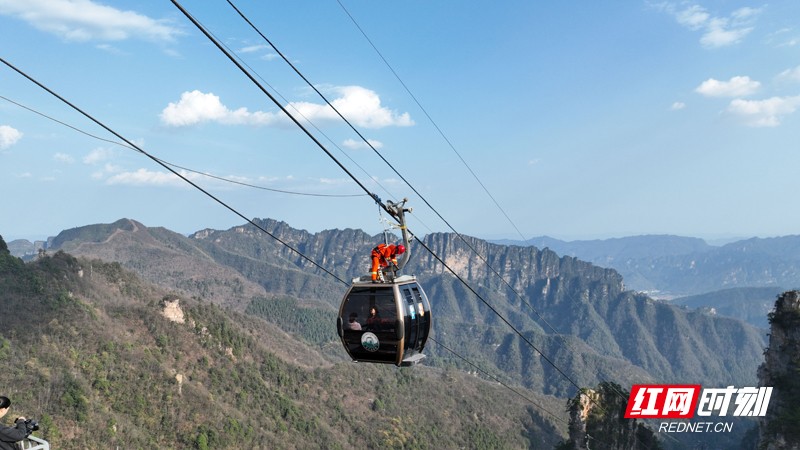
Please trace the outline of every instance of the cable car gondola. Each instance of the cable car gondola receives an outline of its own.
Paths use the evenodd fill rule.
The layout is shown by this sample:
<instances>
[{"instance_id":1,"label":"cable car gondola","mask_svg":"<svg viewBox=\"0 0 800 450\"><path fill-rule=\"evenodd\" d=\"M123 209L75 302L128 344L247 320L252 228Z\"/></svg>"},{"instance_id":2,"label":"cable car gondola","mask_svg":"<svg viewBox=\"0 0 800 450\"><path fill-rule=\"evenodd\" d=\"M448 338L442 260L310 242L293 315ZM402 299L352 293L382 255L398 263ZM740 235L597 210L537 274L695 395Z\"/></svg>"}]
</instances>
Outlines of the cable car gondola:
<instances>
[{"instance_id":1,"label":"cable car gondola","mask_svg":"<svg viewBox=\"0 0 800 450\"><path fill-rule=\"evenodd\" d=\"M340 306L337 322L337 331L347 352L354 361L393 364L400 366L414 365L426 356L422 353L430 331L431 321L431 311L428 299L415 276L396 274L408 261L410 251L406 250L396 267L388 267L382 270L382 279L375 283L370 276L363 276L352 280L352 284L344 296ZM388 201L387 208L400 223L405 247L409 248L408 234L405 225L404 212L410 210L402 208L406 200L398 204Z\"/></svg>"}]
</instances>

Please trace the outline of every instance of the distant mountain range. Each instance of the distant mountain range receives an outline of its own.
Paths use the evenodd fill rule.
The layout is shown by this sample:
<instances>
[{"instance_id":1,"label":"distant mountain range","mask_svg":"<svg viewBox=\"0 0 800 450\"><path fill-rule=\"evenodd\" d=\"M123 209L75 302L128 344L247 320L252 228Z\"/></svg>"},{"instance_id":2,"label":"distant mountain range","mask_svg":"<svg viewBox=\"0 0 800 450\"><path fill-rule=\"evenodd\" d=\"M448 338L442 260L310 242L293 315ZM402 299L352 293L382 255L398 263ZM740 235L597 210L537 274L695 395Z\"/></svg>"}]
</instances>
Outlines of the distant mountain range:
<instances>
[{"instance_id":1,"label":"distant mountain range","mask_svg":"<svg viewBox=\"0 0 800 450\"><path fill-rule=\"evenodd\" d=\"M46 247L46 241L36 241L32 242L24 239L18 239L7 243L7 245L11 255L22 258L30 258L36 255L39 249L42 249Z\"/></svg>"},{"instance_id":2,"label":"distant mountain range","mask_svg":"<svg viewBox=\"0 0 800 450\"><path fill-rule=\"evenodd\" d=\"M468 237L469 246L455 235L437 233L424 237L424 244L436 252L532 342L560 366L570 367L580 384L593 385L609 378L624 383L636 380L742 382L754 380L764 341L758 331L735 321L662 304L624 288L621 276L615 271L533 247L503 246ZM223 230L201 230L188 237L160 228L149 228L127 218L112 224L87 226L65 231L52 239L50 251L61 249L75 255L116 261L156 284L244 310L259 296L288 296L310 306L333 311L346 287L250 225ZM568 393L575 388L451 275L430 255L415 246L408 272L418 274L434 304L436 337L445 345L464 351L504 376L546 393ZM367 272L369 250L382 238L351 229L308 233L267 218L258 224L346 280ZM733 341L740 343L736 357L717 350ZM505 280L498 278L468 247L474 247ZM432 346L431 353L446 360L446 353Z\"/></svg>"},{"instance_id":3,"label":"distant mountain range","mask_svg":"<svg viewBox=\"0 0 800 450\"><path fill-rule=\"evenodd\" d=\"M762 329L769 329L768 314L772 311L776 299L785 289L775 287L749 288L738 288L726 289L709 293L677 298L671 301L670 304L681 305L694 309L699 309L711 314L717 314L729 317L735 317Z\"/></svg>"},{"instance_id":4,"label":"distant mountain range","mask_svg":"<svg viewBox=\"0 0 800 450\"><path fill-rule=\"evenodd\" d=\"M467 281L504 319L497 316L419 245L412 244L412 257L406 272L418 275L433 304L434 342L427 347L428 365L475 371L475 365L499 378L541 393L565 398L575 394L576 386L594 386L609 380L626 387L636 383L696 383L719 386L754 384L765 343L764 331L708 309L693 310L653 300L643 293L627 290L619 272L535 246L498 245L479 239L436 232L423 238L422 242ZM162 228L151 228L130 219L67 230L50 240L49 255L58 250L86 258L116 262L163 289L266 319L318 348L327 358L342 359L342 352L333 332L333 317L346 286L249 224L222 230L203 229L187 237ZM259 225L346 281L367 272L369 250L383 238L352 229L308 233L272 219L256 220ZM676 253L703 248L702 242L678 239L687 249L676 251L673 245L664 245L664 250ZM617 249L616 257L635 251ZM649 251L638 250L640 258L650 255ZM503 321L511 322L523 339Z\"/></svg>"},{"instance_id":5,"label":"distant mountain range","mask_svg":"<svg viewBox=\"0 0 800 450\"><path fill-rule=\"evenodd\" d=\"M711 246L701 239L666 235L647 235L603 240L563 241L547 237L534 238L526 242L518 241L499 241L506 245L532 245L539 248L548 248L561 255L572 256L603 267L613 268L622 275L628 288L667 298L703 294L714 291L742 287L770 287L785 290L800 286L800 235L771 238L753 238L734 242L721 246Z\"/></svg>"},{"instance_id":6,"label":"distant mountain range","mask_svg":"<svg viewBox=\"0 0 800 450\"><path fill-rule=\"evenodd\" d=\"M708 312L741 319L761 328L766 328L766 316L779 293L800 285L800 258L794 253L800 246L800 236L764 239L753 238L734 242L721 247L709 245L703 239L665 235L646 235L602 240L564 241L547 237L534 238L524 244L552 250L558 254L575 257L602 267L613 268L622 275L626 288L643 292L657 299L670 300L690 308L703 308ZM66 231L48 242L16 240L7 245L14 256L32 259L43 247L59 248L73 233L86 232L77 229ZM165 270L156 264L151 266L156 274L165 274L171 279L180 279L173 270ZM196 283L200 289L215 280L198 280L211 274L203 274L182 283ZM227 296L244 303L253 294L252 285L243 296ZM502 245L521 246L523 242L506 240L493 242ZM221 293L228 289L219 287Z\"/></svg>"}]
</instances>

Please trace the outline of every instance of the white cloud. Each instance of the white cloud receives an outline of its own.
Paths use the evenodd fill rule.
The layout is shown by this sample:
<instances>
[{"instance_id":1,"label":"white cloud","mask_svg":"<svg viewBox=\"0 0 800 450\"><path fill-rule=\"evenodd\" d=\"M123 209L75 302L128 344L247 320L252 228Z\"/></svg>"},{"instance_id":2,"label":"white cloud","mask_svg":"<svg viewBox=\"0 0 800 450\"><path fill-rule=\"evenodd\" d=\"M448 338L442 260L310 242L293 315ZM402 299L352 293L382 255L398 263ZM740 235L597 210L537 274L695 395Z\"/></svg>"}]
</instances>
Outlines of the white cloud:
<instances>
[{"instance_id":1,"label":"white cloud","mask_svg":"<svg viewBox=\"0 0 800 450\"><path fill-rule=\"evenodd\" d=\"M346 118L358 126L368 128L381 128L389 126L410 126L414 124L408 113L398 114L381 105L379 95L371 90L358 86L345 86L332 89L341 96L331 101L332 105ZM334 121L339 119L335 111L326 104L317 104L305 102L295 102L290 104L290 112L296 110L300 112L301 116L313 121L318 120L327 120Z\"/></svg>"},{"instance_id":2,"label":"white cloud","mask_svg":"<svg viewBox=\"0 0 800 450\"><path fill-rule=\"evenodd\" d=\"M143 168L141 168L133 172L121 172L113 175L106 179L106 184L113 185L146 186L155 186L188 187L187 183L179 177L170 172L151 171ZM184 171L178 172L186 178L192 180L198 180L203 175Z\"/></svg>"},{"instance_id":3,"label":"white cloud","mask_svg":"<svg viewBox=\"0 0 800 450\"><path fill-rule=\"evenodd\" d=\"M747 76L734 76L728 81L721 81L711 78L705 81L694 90L699 94L710 97L738 97L750 95L756 92L760 86L760 82L752 80Z\"/></svg>"},{"instance_id":4,"label":"white cloud","mask_svg":"<svg viewBox=\"0 0 800 450\"><path fill-rule=\"evenodd\" d=\"M277 123L281 120L278 114L258 111L250 112L245 108L240 108L236 110L230 110L220 101L219 97L211 93L205 93L195 90L190 92L184 92L177 103L169 103L160 116L163 123L170 126L188 126L208 122L214 122L231 125L245 124L256 125L269 125Z\"/></svg>"},{"instance_id":5,"label":"white cloud","mask_svg":"<svg viewBox=\"0 0 800 450\"><path fill-rule=\"evenodd\" d=\"M271 61L279 57L279 55L271 50L271 47L263 44L256 45L246 46L239 49L237 53L255 53L264 51L267 52L258 58L264 60Z\"/></svg>"},{"instance_id":6,"label":"white cloud","mask_svg":"<svg viewBox=\"0 0 800 450\"><path fill-rule=\"evenodd\" d=\"M99 44L95 46L97 49L102 50L111 54L120 55L124 53L119 49L109 44Z\"/></svg>"},{"instance_id":7,"label":"white cloud","mask_svg":"<svg viewBox=\"0 0 800 450\"><path fill-rule=\"evenodd\" d=\"M798 45L799 41L797 32L790 28L782 28L768 34L765 39L765 42L775 47L792 47Z\"/></svg>"},{"instance_id":8,"label":"white cloud","mask_svg":"<svg viewBox=\"0 0 800 450\"><path fill-rule=\"evenodd\" d=\"M257 125L261 126L278 125L288 125L288 120L281 111L276 113L259 111L251 112L243 107L232 111L220 101L219 97L212 93L205 93L195 90L190 92L184 92L178 102L168 104L160 115L162 123L171 126L188 126L208 122L214 122L229 125ZM356 125L367 128L380 128L388 126L409 126L414 124L408 113L398 114L381 105L379 96L373 91L357 86L333 88L340 96L331 102L336 109ZM306 102L292 102L285 108L299 120L306 119L313 122L334 122L340 120L335 111L329 105Z\"/></svg>"},{"instance_id":9,"label":"white cloud","mask_svg":"<svg viewBox=\"0 0 800 450\"><path fill-rule=\"evenodd\" d=\"M734 99L730 104L728 108L728 112L742 118L747 125L755 127L774 127L780 125L781 117L795 112L800 106L800 95L789 97L774 97L763 100L750 100Z\"/></svg>"},{"instance_id":10,"label":"white cloud","mask_svg":"<svg viewBox=\"0 0 800 450\"><path fill-rule=\"evenodd\" d=\"M263 182L270 183L282 181L292 181L296 178L292 175L286 175L288 176L280 177L275 177L259 176L257 179L258 182Z\"/></svg>"},{"instance_id":11,"label":"white cloud","mask_svg":"<svg viewBox=\"0 0 800 450\"><path fill-rule=\"evenodd\" d=\"M58 152L60 153L56 153L53 157L56 161L68 164L70 164L74 163L74 158L70 155L63 153Z\"/></svg>"},{"instance_id":12,"label":"white cloud","mask_svg":"<svg viewBox=\"0 0 800 450\"><path fill-rule=\"evenodd\" d=\"M239 53L251 53L256 52L270 48L266 45L260 44L259 45L255 45L244 47L240 49L239 48Z\"/></svg>"},{"instance_id":13,"label":"white cloud","mask_svg":"<svg viewBox=\"0 0 800 450\"><path fill-rule=\"evenodd\" d=\"M780 80L800 82L800 66L790 69L785 70L776 77Z\"/></svg>"},{"instance_id":14,"label":"white cloud","mask_svg":"<svg viewBox=\"0 0 800 450\"><path fill-rule=\"evenodd\" d=\"M729 19L720 18L716 18L709 21L707 26L706 33L700 38L700 44L707 48L715 48L727 46L738 43L748 34L754 29L751 27L732 27L729 23Z\"/></svg>"},{"instance_id":15,"label":"white cloud","mask_svg":"<svg viewBox=\"0 0 800 450\"><path fill-rule=\"evenodd\" d=\"M5 125L0 125L0 150L4 150L9 148L18 142L22 137L23 133L16 129L12 127Z\"/></svg>"},{"instance_id":16,"label":"white cloud","mask_svg":"<svg viewBox=\"0 0 800 450\"><path fill-rule=\"evenodd\" d=\"M698 5L693 5L683 10L675 13L676 20L682 25L694 30L700 29L704 26L711 16L704 8Z\"/></svg>"},{"instance_id":17,"label":"white cloud","mask_svg":"<svg viewBox=\"0 0 800 450\"><path fill-rule=\"evenodd\" d=\"M664 3L656 6L660 10L673 15L679 24L693 31L699 31L703 33L700 39L701 45L707 48L717 48L732 45L742 41L753 29L752 25L762 9L746 7L739 8L727 16L714 16L705 8L697 4L689 6L679 10L675 3Z\"/></svg>"},{"instance_id":18,"label":"white cloud","mask_svg":"<svg viewBox=\"0 0 800 450\"><path fill-rule=\"evenodd\" d=\"M674 102L671 106L671 110L681 110L685 108L686 106L686 104L682 102Z\"/></svg>"},{"instance_id":19,"label":"white cloud","mask_svg":"<svg viewBox=\"0 0 800 450\"><path fill-rule=\"evenodd\" d=\"M731 14L731 19L736 23L745 23L754 18L758 16L761 12L760 8L743 7L736 10Z\"/></svg>"},{"instance_id":20,"label":"white cloud","mask_svg":"<svg viewBox=\"0 0 800 450\"><path fill-rule=\"evenodd\" d=\"M88 0L0 0L0 14L16 17L41 30L55 34L67 40L80 42L93 41L116 41L137 38L160 42L169 42L183 32L162 20L156 20L132 11L124 11Z\"/></svg>"},{"instance_id":21,"label":"white cloud","mask_svg":"<svg viewBox=\"0 0 800 450\"><path fill-rule=\"evenodd\" d=\"M119 172L122 170L121 167L114 165L110 163L105 163L101 169L94 172L91 176L94 179L100 180L106 177L111 174Z\"/></svg>"},{"instance_id":22,"label":"white cloud","mask_svg":"<svg viewBox=\"0 0 800 450\"><path fill-rule=\"evenodd\" d=\"M362 140L357 141L353 139L346 139L342 144L344 147L355 150L370 149L369 145ZM367 139L367 142L375 149L379 149L383 147L383 143L379 141L371 139Z\"/></svg>"},{"instance_id":23,"label":"white cloud","mask_svg":"<svg viewBox=\"0 0 800 450\"><path fill-rule=\"evenodd\" d=\"M91 165L95 165L112 158L115 154L114 150L103 148L98 148L93 150L82 158L83 163Z\"/></svg>"},{"instance_id":24,"label":"white cloud","mask_svg":"<svg viewBox=\"0 0 800 450\"><path fill-rule=\"evenodd\" d=\"M316 180L319 184L327 185L331 185L335 186L342 185L347 185L352 183L352 180L347 178L320 178Z\"/></svg>"}]
</instances>

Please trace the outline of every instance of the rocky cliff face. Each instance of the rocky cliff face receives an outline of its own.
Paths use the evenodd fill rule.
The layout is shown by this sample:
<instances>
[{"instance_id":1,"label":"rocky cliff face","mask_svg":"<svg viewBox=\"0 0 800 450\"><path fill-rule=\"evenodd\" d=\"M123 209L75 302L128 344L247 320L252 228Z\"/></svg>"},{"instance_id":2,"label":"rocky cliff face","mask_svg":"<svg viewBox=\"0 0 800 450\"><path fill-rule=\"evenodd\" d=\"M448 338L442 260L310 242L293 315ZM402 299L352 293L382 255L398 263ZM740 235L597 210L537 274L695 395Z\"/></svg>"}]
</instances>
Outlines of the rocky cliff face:
<instances>
[{"instance_id":1,"label":"rocky cliff face","mask_svg":"<svg viewBox=\"0 0 800 450\"><path fill-rule=\"evenodd\" d=\"M568 402L569 422L569 439L558 446L556 450L614 449L619 450L637 450L641 449L658 450L662 447L652 430L635 419L623 419L628 393L615 383L605 382L599 385L597 389L584 389Z\"/></svg>"},{"instance_id":2,"label":"rocky cliff face","mask_svg":"<svg viewBox=\"0 0 800 450\"><path fill-rule=\"evenodd\" d=\"M758 370L760 386L773 386L773 391L767 414L759 423L760 438L760 448L768 450L800 450L800 291L789 291L782 294L775 303L775 308L769 317L771 328L769 346L765 353L765 360Z\"/></svg>"}]
</instances>

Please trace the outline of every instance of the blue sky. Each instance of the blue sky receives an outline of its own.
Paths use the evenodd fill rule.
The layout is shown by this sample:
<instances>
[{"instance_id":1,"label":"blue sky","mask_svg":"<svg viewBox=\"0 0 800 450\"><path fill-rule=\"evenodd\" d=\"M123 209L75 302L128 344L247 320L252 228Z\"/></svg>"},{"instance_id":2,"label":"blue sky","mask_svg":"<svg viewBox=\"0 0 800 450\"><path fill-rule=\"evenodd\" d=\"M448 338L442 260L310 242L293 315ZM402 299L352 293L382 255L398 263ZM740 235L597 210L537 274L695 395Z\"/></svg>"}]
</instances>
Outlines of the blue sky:
<instances>
[{"instance_id":1,"label":"blue sky","mask_svg":"<svg viewBox=\"0 0 800 450\"><path fill-rule=\"evenodd\" d=\"M519 238L548 235L564 239L602 238L655 233L715 238L798 234L796 171L800 158L800 1L760 3L734 1L672 2L510 2L320 0L289 2L238 1L234 3L459 232L485 238ZM273 218L310 231L357 227L376 234L382 227L376 206L351 179L186 19L171 2L0 0L0 56L156 157L199 172L269 189L347 197L295 195L242 186L186 171L185 175L248 217ZM239 225L243 221L145 157L122 146L85 135L13 103L17 103L103 139L119 140L7 67L0 64L0 232L6 239L51 237L63 229L130 218L183 233ZM224 1L186 1L180 4L244 61L280 103L314 125L308 128L361 182L383 199L408 197L415 210L409 226L418 234L450 230ZM399 82L345 11L345 7L400 78ZM510 218L510 222L476 180L470 168Z\"/></svg>"}]
</instances>

